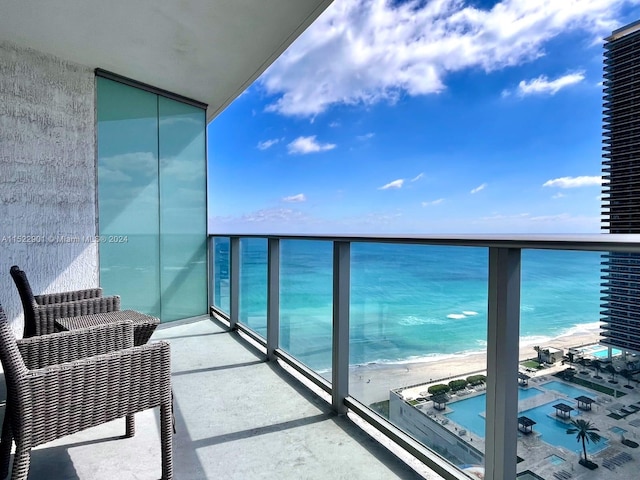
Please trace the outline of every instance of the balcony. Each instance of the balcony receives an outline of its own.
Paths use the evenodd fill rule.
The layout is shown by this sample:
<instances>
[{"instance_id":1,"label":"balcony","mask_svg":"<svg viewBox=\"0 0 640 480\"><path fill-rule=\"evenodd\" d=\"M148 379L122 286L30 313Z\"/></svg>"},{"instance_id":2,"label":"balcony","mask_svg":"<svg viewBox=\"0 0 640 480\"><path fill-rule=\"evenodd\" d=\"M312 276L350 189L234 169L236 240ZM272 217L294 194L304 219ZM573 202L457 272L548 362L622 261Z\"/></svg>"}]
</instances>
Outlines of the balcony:
<instances>
[{"instance_id":1,"label":"balcony","mask_svg":"<svg viewBox=\"0 0 640 480\"><path fill-rule=\"evenodd\" d=\"M560 398L567 402L584 393L598 397L600 414L614 413L618 396L637 403L631 364L637 357L609 355L616 374L630 376L628 384L598 375L590 361L607 354L607 347L587 344L599 342L601 259L603 252L639 252L635 236L499 238L495 237L467 237L267 236L214 237L211 241L212 301L215 313L261 345L267 356L289 363L319 388L329 393L336 412L354 412L402 445L445 478L458 478L461 473L442 467L441 457L469 472L484 464L486 478L511 478L537 471L545 478L571 473L581 455L563 425L547 431L546 419L532 437L518 433L518 418L524 412L551 417L547 403ZM527 376L525 358L535 357L531 323L556 315L565 323L565 333L557 362ZM601 424L603 441L587 453L607 465L608 475L621 438L638 438L633 416L616 425L605 418ZM432 401L430 386L487 374L487 384L450 394L443 407ZM453 349L455 325L475 325L479 342L487 346L482 355L461 355ZM457 421L455 411L473 397L483 405L473 407L483 420ZM586 322L580 309L588 303L591 335L568 327ZM589 271L589 288L582 289L572 276L575 270ZM430 362L430 355L454 358L453 372L443 373L447 360ZM459 303L447 312L435 310L447 295ZM416 336L409 340L397 332L398 326L415 328ZM407 433L440 454L418 448L405 437ZM572 389L565 382L589 385L595 390ZM566 367L563 360L580 362L580 368ZM533 400L525 396L528 384L534 386L527 392L540 395ZM468 282L484 294L469 294ZM524 388L518 388L518 377L524 374ZM603 343L615 347L616 342L608 337ZM571 390L559 396L555 388ZM589 419L599 423L601 417L594 415Z\"/></svg>"},{"instance_id":2,"label":"balcony","mask_svg":"<svg viewBox=\"0 0 640 480\"><path fill-rule=\"evenodd\" d=\"M175 479L320 478L392 478L406 479L422 478L345 417L337 416L328 405L273 363L265 362L265 356L242 340L241 335L206 317L190 323L161 327L154 335L153 339L166 339L171 343L176 434L174 438ZM32 453L30 479L160 479L159 419L156 411L149 410L136 415L136 435L129 439L120 438L124 432L124 420L118 420L36 448Z\"/></svg>"},{"instance_id":3,"label":"balcony","mask_svg":"<svg viewBox=\"0 0 640 480\"><path fill-rule=\"evenodd\" d=\"M640 454L621 440L640 440L640 390L637 375L626 378L624 367L637 359L611 348L585 345L584 334L574 328L562 341L576 348L563 351L570 368L548 348L540 371L521 360L535 357L534 344L521 344L529 332L532 310L543 316L554 310L569 312L579 304L592 304L595 320L599 320L601 252L640 252L635 236L605 235L581 238L250 236L209 237L211 316L162 325L153 338L171 341L176 422L175 455L176 478L380 478L467 478L471 472L485 470L485 478L610 478L631 478ZM121 439L125 422L119 421L42 446L33 451L31 478L49 478L53 468L66 478L158 478L160 471L158 420L152 412L139 413L137 433L133 439ZM554 417L547 404L574 401L578 391L596 399L591 411L576 408L568 415L594 421L605 440L589 448L587 456L601 466L594 473L579 465L580 444L563 432L553 445L546 425L533 425L533 434L519 433L519 417L543 409L542 418ZM438 352L454 342L451 325L472 325L486 324L476 332L484 352L429 359L429 344ZM418 318L410 314L421 298L435 296L437 300L452 298L459 310ZM486 383L449 393L443 404L438 405L428 387L486 374ZM412 348L423 349L425 356L385 365L381 362ZM422 328L413 345L403 344L395 326ZM586 287L570 280L574 268L593 272ZM456 416L469 401L480 402L470 419ZM446 442L464 449L475 462L462 461L463 450L445 449ZM460 287L471 279L480 295L474 296ZM465 374L441 371L456 362ZM534 289L543 289L545 298L533 296ZM387 296L395 287L396 303ZM438 434L421 436L421 428ZM389 283L405 276L401 286Z\"/></svg>"}]
</instances>

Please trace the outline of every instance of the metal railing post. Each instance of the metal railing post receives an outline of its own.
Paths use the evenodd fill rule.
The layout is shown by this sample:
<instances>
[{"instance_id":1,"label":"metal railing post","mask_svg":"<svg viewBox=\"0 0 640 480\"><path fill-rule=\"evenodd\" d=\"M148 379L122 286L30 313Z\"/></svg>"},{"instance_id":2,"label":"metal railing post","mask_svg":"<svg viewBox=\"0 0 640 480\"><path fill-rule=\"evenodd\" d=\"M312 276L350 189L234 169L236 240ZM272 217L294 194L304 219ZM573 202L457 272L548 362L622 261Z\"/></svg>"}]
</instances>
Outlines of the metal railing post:
<instances>
[{"instance_id":1,"label":"metal railing post","mask_svg":"<svg viewBox=\"0 0 640 480\"><path fill-rule=\"evenodd\" d=\"M349 319L350 297L350 242L335 241L333 245L333 327L332 350L332 407L338 414L344 414L347 410L344 400L349 394Z\"/></svg>"},{"instance_id":2,"label":"metal railing post","mask_svg":"<svg viewBox=\"0 0 640 480\"><path fill-rule=\"evenodd\" d=\"M209 313L211 306L215 306L215 238L217 237L208 236L207 243L207 257L208 261L207 265L208 269L207 276L207 284L208 300L207 313Z\"/></svg>"},{"instance_id":3,"label":"metal railing post","mask_svg":"<svg viewBox=\"0 0 640 480\"><path fill-rule=\"evenodd\" d=\"M280 240L275 238L268 238L268 245L267 270L267 360L272 360L276 359L275 352L279 347L280 312L279 308L280 294Z\"/></svg>"},{"instance_id":4,"label":"metal railing post","mask_svg":"<svg viewBox=\"0 0 640 480\"><path fill-rule=\"evenodd\" d=\"M485 466L485 479L490 480L512 479L516 477L517 452L518 372L519 351L521 250L517 248L491 247L489 253L487 376Z\"/></svg>"},{"instance_id":5,"label":"metal railing post","mask_svg":"<svg viewBox=\"0 0 640 480\"><path fill-rule=\"evenodd\" d=\"M230 289L230 316L229 314L231 328L236 329L239 317L239 306L240 284L240 237L230 237L229 267Z\"/></svg>"}]
</instances>

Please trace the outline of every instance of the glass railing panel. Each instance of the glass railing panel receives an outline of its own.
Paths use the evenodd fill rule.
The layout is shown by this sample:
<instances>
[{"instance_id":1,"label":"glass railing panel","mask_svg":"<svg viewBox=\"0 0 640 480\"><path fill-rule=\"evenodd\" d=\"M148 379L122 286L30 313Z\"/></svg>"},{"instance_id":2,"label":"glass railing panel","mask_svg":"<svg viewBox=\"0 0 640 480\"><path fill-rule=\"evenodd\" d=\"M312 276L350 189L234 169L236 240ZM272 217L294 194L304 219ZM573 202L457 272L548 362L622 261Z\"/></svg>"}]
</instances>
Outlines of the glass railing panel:
<instances>
[{"instance_id":1,"label":"glass railing panel","mask_svg":"<svg viewBox=\"0 0 640 480\"><path fill-rule=\"evenodd\" d=\"M241 238L240 243L240 286L239 309L239 321L261 335L266 338L267 314L267 239L253 238Z\"/></svg>"},{"instance_id":2,"label":"glass railing panel","mask_svg":"<svg viewBox=\"0 0 640 480\"><path fill-rule=\"evenodd\" d=\"M639 290L624 288L623 298L605 299L608 291L620 291L614 280L608 287L602 286L601 262L605 256L598 252L525 250L522 255L522 272L519 382L524 390L531 392L529 398L519 401L518 473L532 472L543 478L569 478L620 479L635 478L637 473L632 461L640 458L636 448L640 440L640 390L633 377L640 371L638 357L621 349L607 347L601 320L608 305L613 307L620 302L624 304L640 304ZM584 447L578 436L580 425L585 425L587 438ZM583 464L585 448L588 461L600 466L593 471ZM609 339L615 343L620 339Z\"/></svg>"},{"instance_id":3,"label":"glass railing panel","mask_svg":"<svg viewBox=\"0 0 640 480\"><path fill-rule=\"evenodd\" d=\"M213 284L213 305L220 310L224 312L228 315L230 314L230 242L229 237L214 237L213 242Z\"/></svg>"},{"instance_id":4,"label":"glass railing panel","mask_svg":"<svg viewBox=\"0 0 640 480\"><path fill-rule=\"evenodd\" d=\"M327 379L331 380L333 293L333 243L329 241L289 240L282 240L280 246L280 345L282 349L296 357L300 361Z\"/></svg>"},{"instance_id":5,"label":"glass railing panel","mask_svg":"<svg viewBox=\"0 0 640 480\"><path fill-rule=\"evenodd\" d=\"M488 252L486 248L451 247L365 243L353 243L351 250L350 382L350 394L441 455L468 472L480 471L483 465L486 403L485 397L487 328Z\"/></svg>"}]
</instances>

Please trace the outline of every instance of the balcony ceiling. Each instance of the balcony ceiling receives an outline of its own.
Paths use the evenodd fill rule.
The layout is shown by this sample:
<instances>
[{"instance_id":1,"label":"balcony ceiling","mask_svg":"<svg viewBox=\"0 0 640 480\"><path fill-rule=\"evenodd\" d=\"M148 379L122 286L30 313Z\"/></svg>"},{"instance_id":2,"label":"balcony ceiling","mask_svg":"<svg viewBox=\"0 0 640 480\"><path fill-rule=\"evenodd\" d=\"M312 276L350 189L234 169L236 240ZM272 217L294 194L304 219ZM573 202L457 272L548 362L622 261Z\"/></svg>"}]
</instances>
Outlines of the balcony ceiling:
<instances>
[{"instance_id":1,"label":"balcony ceiling","mask_svg":"<svg viewBox=\"0 0 640 480\"><path fill-rule=\"evenodd\" d=\"M0 40L52 54L67 60L94 68L98 67L209 104L207 117L210 121L249 86L318 16L333 0L108 0L63 0L36 2L30 1L0 0Z\"/></svg>"}]
</instances>

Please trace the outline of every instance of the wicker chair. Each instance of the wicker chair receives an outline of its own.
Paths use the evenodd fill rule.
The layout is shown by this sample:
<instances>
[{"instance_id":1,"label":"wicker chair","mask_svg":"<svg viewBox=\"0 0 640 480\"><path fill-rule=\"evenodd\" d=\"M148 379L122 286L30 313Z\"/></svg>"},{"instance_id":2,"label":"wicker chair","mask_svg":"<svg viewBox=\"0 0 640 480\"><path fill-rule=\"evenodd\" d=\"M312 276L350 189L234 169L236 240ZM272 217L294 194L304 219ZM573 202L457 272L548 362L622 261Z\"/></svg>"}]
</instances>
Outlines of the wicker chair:
<instances>
[{"instance_id":1,"label":"wicker chair","mask_svg":"<svg viewBox=\"0 0 640 480\"><path fill-rule=\"evenodd\" d=\"M172 450L172 400L169 343L159 342L133 347L133 325L127 321L55 334L16 340L0 305L0 358L4 369L7 388L7 403L0 447L0 478L5 478L8 471L12 439L16 444L11 480L26 479L29 471L31 449L43 443L153 407L160 407L162 463L162 479L173 479Z\"/></svg>"},{"instance_id":2,"label":"wicker chair","mask_svg":"<svg viewBox=\"0 0 640 480\"><path fill-rule=\"evenodd\" d=\"M103 297L101 288L73 291L34 296L25 272L17 266L12 266L10 272L19 293L23 307L24 315L24 338L52 333L56 332L54 324L55 319L116 311L120 311L120 296Z\"/></svg>"}]
</instances>

